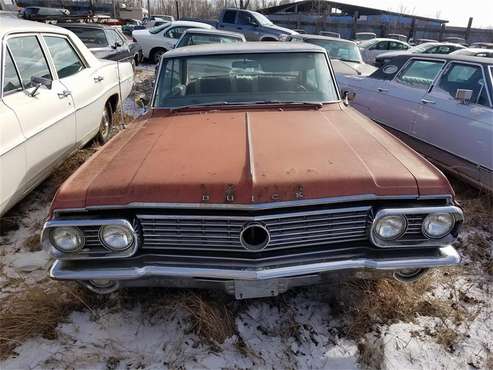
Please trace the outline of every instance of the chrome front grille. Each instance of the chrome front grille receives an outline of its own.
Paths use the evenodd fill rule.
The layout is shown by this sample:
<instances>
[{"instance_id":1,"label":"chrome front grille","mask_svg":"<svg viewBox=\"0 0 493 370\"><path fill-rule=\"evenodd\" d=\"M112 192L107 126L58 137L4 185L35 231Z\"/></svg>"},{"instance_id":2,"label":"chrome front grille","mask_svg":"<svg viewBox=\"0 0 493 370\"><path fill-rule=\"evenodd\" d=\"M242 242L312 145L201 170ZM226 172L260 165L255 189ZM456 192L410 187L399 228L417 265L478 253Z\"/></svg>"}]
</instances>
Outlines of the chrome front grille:
<instances>
[{"instance_id":1,"label":"chrome front grille","mask_svg":"<svg viewBox=\"0 0 493 370\"><path fill-rule=\"evenodd\" d=\"M317 245L327 245L368 240L368 232L370 220L370 206L344 209L297 212L248 217L197 215L137 215L138 219L142 228L143 242L142 249L164 251L174 249L191 250L225 251L259 252L252 250L245 249L240 242L240 234L244 226L254 222L264 225L270 233L270 241L264 251L290 248L305 247Z\"/></svg>"}]
</instances>

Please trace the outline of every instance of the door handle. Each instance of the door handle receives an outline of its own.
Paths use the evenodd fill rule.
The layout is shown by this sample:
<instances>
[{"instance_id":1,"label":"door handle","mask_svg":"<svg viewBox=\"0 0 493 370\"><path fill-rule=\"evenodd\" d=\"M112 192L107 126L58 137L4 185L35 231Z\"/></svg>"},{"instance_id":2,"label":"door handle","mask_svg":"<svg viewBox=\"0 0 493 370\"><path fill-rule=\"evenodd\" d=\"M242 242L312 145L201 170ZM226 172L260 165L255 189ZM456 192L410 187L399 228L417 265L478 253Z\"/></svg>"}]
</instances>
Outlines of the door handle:
<instances>
[{"instance_id":1,"label":"door handle","mask_svg":"<svg viewBox=\"0 0 493 370\"><path fill-rule=\"evenodd\" d=\"M66 90L62 91L63 92L57 94L60 99L66 98L67 97L71 95L71 92L67 90Z\"/></svg>"},{"instance_id":2,"label":"door handle","mask_svg":"<svg viewBox=\"0 0 493 370\"><path fill-rule=\"evenodd\" d=\"M97 83L98 83L104 80L104 77L100 76L96 76L95 78L94 76L94 82Z\"/></svg>"},{"instance_id":3,"label":"door handle","mask_svg":"<svg viewBox=\"0 0 493 370\"><path fill-rule=\"evenodd\" d=\"M425 99L421 99L421 103L424 104L435 104L435 101Z\"/></svg>"},{"instance_id":4,"label":"door handle","mask_svg":"<svg viewBox=\"0 0 493 370\"><path fill-rule=\"evenodd\" d=\"M388 92L389 90L390 89L378 88L377 87L377 91L380 92Z\"/></svg>"}]
</instances>

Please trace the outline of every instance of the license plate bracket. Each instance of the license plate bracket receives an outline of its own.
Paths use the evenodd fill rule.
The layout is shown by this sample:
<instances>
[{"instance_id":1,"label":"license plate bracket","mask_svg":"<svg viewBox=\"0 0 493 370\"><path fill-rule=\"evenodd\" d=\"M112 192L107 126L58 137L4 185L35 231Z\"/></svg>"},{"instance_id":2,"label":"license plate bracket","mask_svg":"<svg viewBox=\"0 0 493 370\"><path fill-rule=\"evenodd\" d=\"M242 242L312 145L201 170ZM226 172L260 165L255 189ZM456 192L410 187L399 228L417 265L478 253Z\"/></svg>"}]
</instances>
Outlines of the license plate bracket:
<instances>
[{"instance_id":1,"label":"license plate bracket","mask_svg":"<svg viewBox=\"0 0 493 370\"><path fill-rule=\"evenodd\" d=\"M242 299L257 298L277 296L281 292L286 290L283 284L279 280L275 279L269 279L265 280L235 280L235 295L236 299Z\"/></svg>"}]
</instances>

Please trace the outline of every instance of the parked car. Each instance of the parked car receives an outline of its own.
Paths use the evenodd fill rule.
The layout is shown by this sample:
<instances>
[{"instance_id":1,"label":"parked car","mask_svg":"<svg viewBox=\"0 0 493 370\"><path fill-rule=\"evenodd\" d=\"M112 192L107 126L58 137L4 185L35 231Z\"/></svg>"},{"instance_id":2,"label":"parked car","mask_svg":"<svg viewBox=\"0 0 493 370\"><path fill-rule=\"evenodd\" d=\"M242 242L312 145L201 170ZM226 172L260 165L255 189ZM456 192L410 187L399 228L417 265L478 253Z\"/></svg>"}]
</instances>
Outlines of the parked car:
<instances>
[{"instance_id":1,"label":"parked car","mask_svg":"<svg viewBox=\"0 0 493 370\"><path fill-rule=\"evenodd\" d=\"M218 23L216 28L224 30L242 33L248 41L284 41L288 35L296 34L298 32L278 26L273 23L266 17L260 13L248 10L233 8L235 9L223 9L220 15Z\"/></svg>"},{"instance_id":2,"label":"parked car","mask_svg":"<svg viewBox=\"0 0 493 370\"><path fill-rule=\"evenodd\" d=\"M491 49L477 48L462 48L464 49L457 50L451 53L451 55L458 56L458 55L469 56L476 56L480 57L493 58L493 50Z\"/></svg>"},{"instance_id":3,"label":"parked car","mask_svg":"<svg viewBox=\"0 0 493 370\"><path fill-rule=\"evenodd\" d=\"M426 268L458 264L460 257L452 245L462 221L462 211L454 203L453 192L445 176L431 164L373 122L342 103L325 49L306 43L247 43L211 44L172 50L163 55L149 115L116 136L63 184L54 198L42 235L43 244L56 259L49 273L53 279L79 281L95 292L108 293L121 287L154 285L224 289L239 299L277 295L292 287L317 283L329 277L355 276L362 268L366 275L394 276L403 281L417 279Z\"/></svg>"},{"instance_id":4,"label":"parked car","mask_svg":"<svg viewBox=\"0 0 493 370\"><path fill-rule=\"evenodd\" d=\"M180 48L180 47L196 45L216 43L225 43L246 42L245 38L242 34L238 33L230 32L226 31L203 29L193 29L193 28L185 31L177 43L176 42L175 48Z\"/></svg>"},{"instance_id":5,"label":"parked car","mask_svg":"<svg viewBox=\"0 0 493 370\"><path fill-rule=\"evenodd\" d=\"M354 34L354 41L358 43L369 40L374 39L377 37L375 33L371 32L359 32Z\"/></svg>"},{"instance_id":6,"label":"parked car","mask_svg":"<svg viewBox=\"0 0 493 370\"><path fill-rule=\"evenodd\" d=\"M476 48L489 49L493 49L493 43L481 42L475 42L470 45L470 48Z\"/></svg>"},{"instance_id":7,"label":"parked car","mask_svg":"<svg viewBox=\"0 0 493 370\"><path fill-rule=\"evenodd\" d=\"M338 80L342 90L357 93L353 104L359 111L378 122L402 138L414 148L448 171L459 176L473 184L493 191L493 108L491 99L493 95L492 82L493 65L492 59L448 54L450 55L407 54L396 57L390 62L368 77L360 77L346 76Z\"/></svg>"},{"instance_id":8,"label":"parked car","mask_svg":"<svg viewBox=\"0 0 493 370\"><path fill-rule=\"evenodd\" d=\"M0 25L1 54L0 65L5 73L1 76L0 129L0 215L4 213L38 184L59 164L77 149L96 137L103 143L108 140L111 127L111 117L117 106L120 98L127 98L133 84L133 72L130 63L120 63L121 91L115 62L98 60L73 33L65 29L40 23L2 17Z\"/></svg>"},{"instance_id":9,"label":"parked car","mask_svg":"<svg viewBox=\"0 0 493 370\"><path fill-rule=\"evenodd\" d=\"M410 39L408 43L413 46L419 45L425 43L433 42L435 43L439 42L438 40L430 39L426 39L422 38L424 39Z\"/></svg>"},{"instance_id":10,"label":"parked car","mask_svg":"<svg viewBox=\"0 0 493 370\"><path fill-rule=\"evenodd\" d=\"M19 17L28 20L44 20L48 18L51 19L64 18L70 15L69 10L60 8L41 7L35 6L31 6L23 8L19 11Z\"/></svg>"},{"instance_id":11,"label":"parked car","mask_svg":"<svg viewBox=\"0 0 493 370\"><path fill-rule=\"evenodd\" d=\"M135 42L130 42L124 34L116 27L93 23L59 23L58 26L68 29L77 35L81 40L97 58L123 62L130 61L136 66L142 61L143 57L142 47Z\"/></svg>"},{"instance_id":12,"label":"parked car","mask_svg":"<svg viewBox=\"0 0 493 370\"><path fill-rule=\"evenodd\" d=\"M465 49L465 47L459 44L447 43L424 43L410 48L406 50L395 51L383 53L379 55L375 58L375 65L380 66L384 64L389 62L392 58L398 55L405 54L448 54L457 50Z\"/></svg>"},{"instance_id":13,"label":"parked car","mask_svg":"<svg viewBox=\"0 0 493 370\"><path fill-rule=\"evenodd\" d=\"M348 74L367 75L373 73L376 69L376 68L364 62L359 49L355 42L338 38L334 38L317 35L305 34L303 35L296 35L288 36L287 41L298 42L306 42L320 46L325 49L331 60L334 71L336 75L343 74Z\"/></svg>"},{"instance_id":14,"label":"parked car","mask_svg":"<svg viewBox=\"0 0 493 370\"><path fill-rule=\"evenodd\" d=\"M404 35L400 34L389 34L388 33L387 38L399 40L399 41L406 42L408 41L408 37Z\"/></svg>"},{"instance_id":15,"label":"parked car","mask_svg":"<svg viewBox=\"0 0 493 370\"><path fill-rule=\"evenodd\" d=\"M327 31L321 31L320 30L319 35L324 36L337 38L341 38L341 37L340 33Z\"/></svg>"},{"instance_id":16,"label":"parked car","mask_svg":"<svg viewBox=\"0 0 493 370\"><path fill-rule=\"evenodd\" d=\"M159 15L151 16L150 19L153 20L160 19L158 20L163 20L169 22L174 22L175 20L175 19L172 15L168 15L162 14L164 15Z\"/></svg>"},{"instance_id":17,"label":"parked car","mask_svg":"<svg viewBox=\"0 0 493 370\"><path fill-rule=\"evenodd\" d=\"M454 43L461 44L465 45L466 44L466 40L464 38L460 37L446 37L441 40L443 42Z\"/></svg>"},{"instance_id":18,"label":"parked car","mask_svg":"<svg viewBox=\"0 0 493 370\"><path fill-rule=\"evenodd\" d=\"M363 59L367 63L371 64L375 64L377 57L382 54L392 51L397 51L401 52L409 49L410 45L404 42L397 40L385 38L375 38L370 40L362 42L359 45Z\"/></svg>"},{"instance_id":19,"label":"parked car","mask_svg":"<svg viewBox=\"0 0 493 370\"><path fill-rule=\"evenodd\" d=\"M122 33L128 36L131 36L132 32L135 30L141 29L145 29L145 26L144 26L142 21L138 20L127 20L125 24L121 26Z\"/></svg>"},{"instance_id":20,"label":"parked car","mask_svg":"<svg viewBox=\"0 0 493 370\"><path fill-rule=\"evenodd\" d=\"M175 45L182 35L184 31L191 28L214 29L214 27L208 24L198 22L184 21L173 21L160 26L144 30L137 30L132 32L132 36L142 48L144 57L150 60L154 63L158 63L162 55L167 51L173 49Z\"/></svg>"}]
</instances>

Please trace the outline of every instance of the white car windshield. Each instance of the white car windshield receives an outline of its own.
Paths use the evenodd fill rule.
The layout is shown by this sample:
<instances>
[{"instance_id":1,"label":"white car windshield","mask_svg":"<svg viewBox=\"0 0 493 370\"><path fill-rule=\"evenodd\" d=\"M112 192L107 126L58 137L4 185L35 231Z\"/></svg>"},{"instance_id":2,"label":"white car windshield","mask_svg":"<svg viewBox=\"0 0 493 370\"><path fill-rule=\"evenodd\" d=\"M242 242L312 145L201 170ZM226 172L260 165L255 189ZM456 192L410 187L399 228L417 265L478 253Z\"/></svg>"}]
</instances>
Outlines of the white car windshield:
<instances>
[{"instance_id":1,"label":"white car windshield","mask_svg":"<svg viewBox=\"0 0 493 370\"><path fill-rule=\"evenodd\" d=\"M193 56L164 59L159 76L154 102L154 107L171 108L206 105L235 105L261 103L322 103L338 100L338 94L325 55L319 52L304 52L300 53L257 53Z\"/></svg>"},{"instance_id":2,"label":"white car windshield","mask_svg":"<svg viewBox=\"0 0 493 370\"><path fill-rule=\"evenodd\" d=\"M358 48L354 43L342 41L333 40L315 39L308 39L305 41L322 47L327 51L330 58L337 59L349 62L362 63L361 55Z\"/></svg>"}]
</instances>

